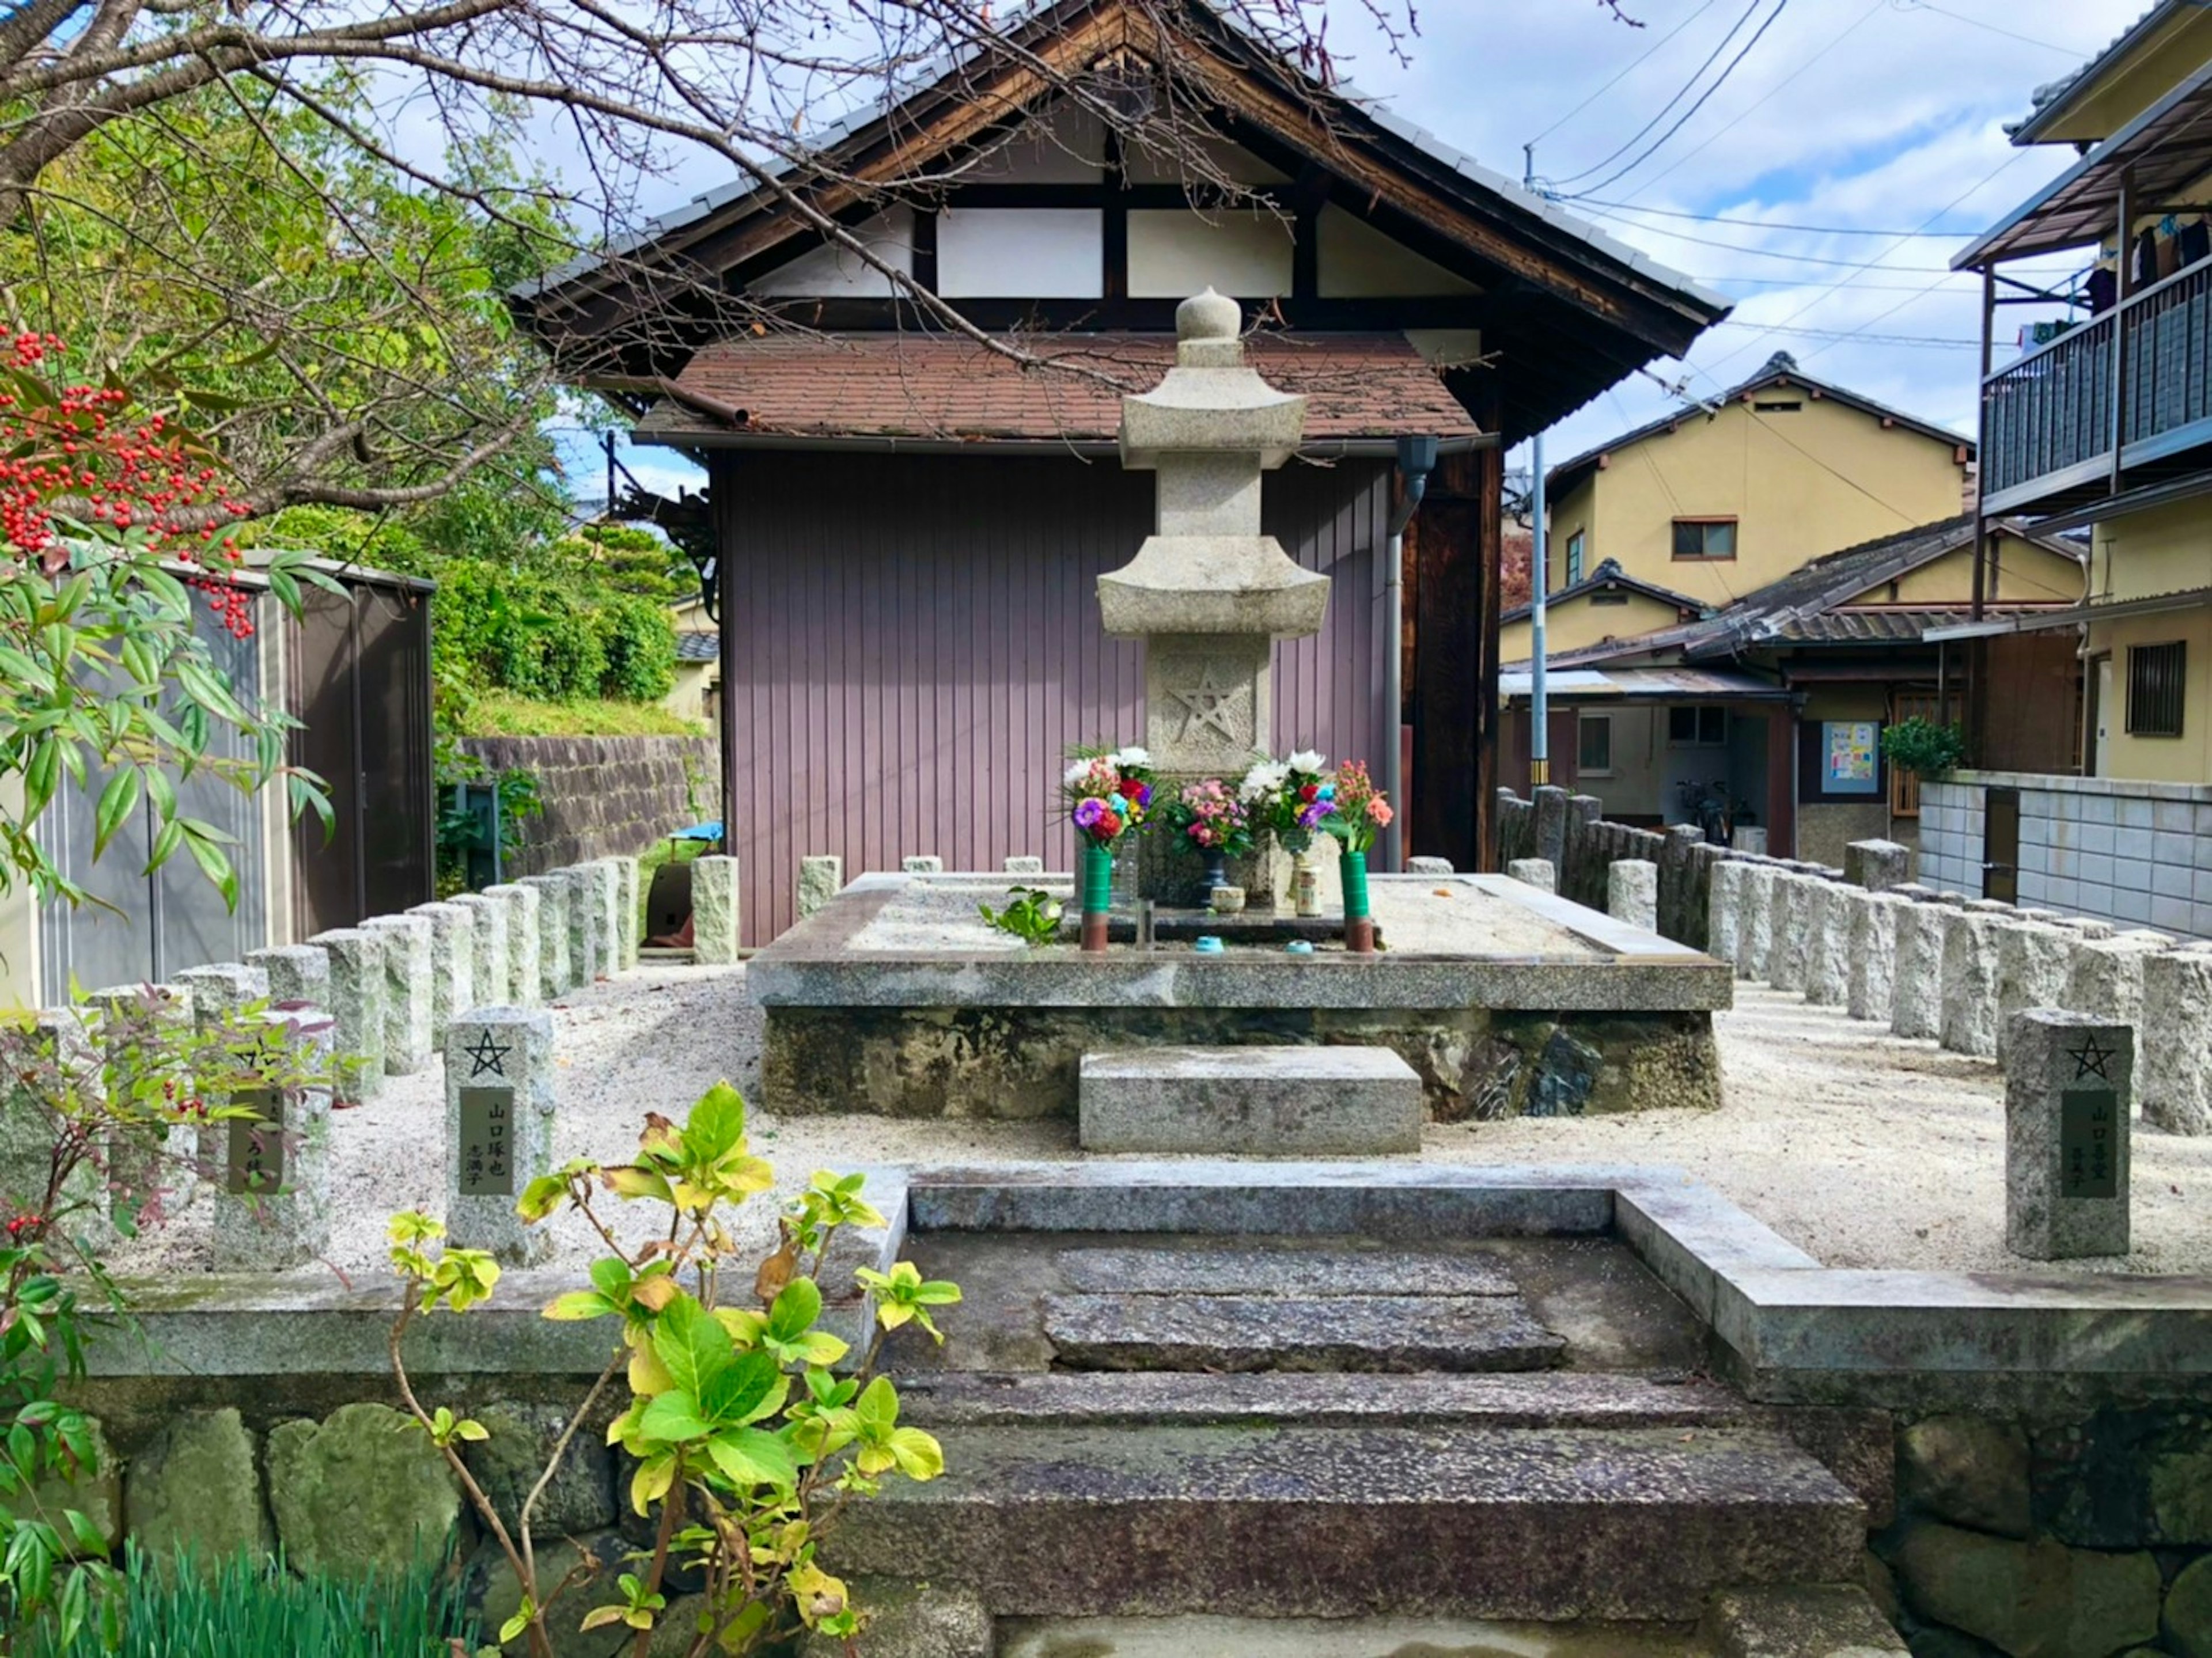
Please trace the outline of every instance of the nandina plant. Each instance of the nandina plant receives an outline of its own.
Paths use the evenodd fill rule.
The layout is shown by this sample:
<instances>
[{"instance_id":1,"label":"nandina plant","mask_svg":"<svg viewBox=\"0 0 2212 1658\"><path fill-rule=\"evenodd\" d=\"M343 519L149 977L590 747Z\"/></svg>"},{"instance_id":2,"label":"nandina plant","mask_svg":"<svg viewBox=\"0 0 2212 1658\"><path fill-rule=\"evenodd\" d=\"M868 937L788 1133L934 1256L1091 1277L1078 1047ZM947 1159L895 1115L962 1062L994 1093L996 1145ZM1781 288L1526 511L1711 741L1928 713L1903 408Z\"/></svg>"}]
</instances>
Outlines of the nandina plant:
<instances>
[{"instance_id":1,"label":"nandina plant","mask_svg":"<svg viewBox=\"0 0 2212 1658\"><path fill-rule=\"evenodd\" d=\"M498 1636L544 1658L557 1649L553 1630L620 1626L634 1631L633 1658L646 1658L658 1631L680 1615L667 1588L672 1566L696 1575L705 1587L684 1609L682 1653L744 1655L808 1631L851 1643L866 1615L816 1556L848 1503L876 1496L888 1479L931 1479L944 1471L942 1449L928 1433L901 1424L896 1388L875 1370L887 1334L911 1322L941 1341L931 1309L959 1301L957 1285L925 1279L910 1262L855 1271L856 1284L830 1286L848 1304L872 1295L875 1318L862 1352L823 1327L824 1266L841 1229L885 1224L864 1197L862 1176L820 1173L778 1220L780 1246L746 1274L737 1263L729 1211L773 1187L770 1165L748 1150L743 1098L725 1083L701 1097L684 1125L650 1116L634 1163L609 1168L580 1162L529 1184L517 1209L532 1224L565 1210L580 1215L610 1250L590 1266L589 1285L562 1295L544 1310L549 1320L615 1320L620 1329L605 1368L568 1424L511 1532L469 1471L460 1447L489 1436L482 1424L417 1399L404 1359L411 1321L442 1310L459 1314L489 1299L501 1275L487 1253L444 1245L442 1224L417 1212L393 1218L392 1260L407 1290L390 1334L391 1361L405 1407L444 1457L522 1586L522 1604ZM600 1564L587 1559L553 1582L538 1574L532 1515L574 1437L611 1388L629 1394L608 1434L636 1463L628 1495L635 1513L656 1519L653 1545L629 1557L617 1579L620 1598L585 1609L569 1600ZM641 1248L621 1248L599 1206L605 1198L659 1206L668 1219Z\"/></svg>"},{"instance_id":2,"label":"nandina plant","mask_svg":"<svg viewBox=\"0 0 2212 1658\"><path fill-rule=\"evenodd\" d=\"M88 1470L94 1450L86 1416L56 1397L63 1382L82 1376L91 1319L128 1313L100 1261L100 1243L106 1230L127 1236L161 1218L166 1195L181 1181L210 1175L208 1140L258 1114L233 1099L242 1093L328 1086L332 1078L269 1020L263 1001L194 1021L181 1020L158 989L100 1005L79 999L64 1017L0 1016L0 1108L9 1119L10 1157L0 1165L0 1655L34 1636L65 1648L94 1621L112 1622L118 1609L101 1533L83 1511L40 1493Z\"/></svg>"},{"instance_id":3,"label":"nandina plant","mask_svg":"<svg viewBox=\"0 0 2212 1658\"><path fill-rule=\"evenodd\" d=\"M60 341L23 333L0 342L0 778L20 781L20 800L0 789L0 893L25 879L41 899L100 902L58 865L38 831L39 821L64 786L92 795L94 857L136 813L152 808L151 868L185 851L234 907L239 891L223 829L181 809L177 785L194 774L216 777L249 793L283 777L295 814L313 810L329 825L331 809L319 779L284 762L284 734L296 722L240 699L194 623L197 592L220 629L241 641L253 635L256 587L240 580L243 560L228 527L250 509L231 494L220 458L165 414L140 409L129 389L59 376ZM336 588L301 552L272 554L254 573L283 604L297 609L301 581Z\"/></svg>"}]
</instances>

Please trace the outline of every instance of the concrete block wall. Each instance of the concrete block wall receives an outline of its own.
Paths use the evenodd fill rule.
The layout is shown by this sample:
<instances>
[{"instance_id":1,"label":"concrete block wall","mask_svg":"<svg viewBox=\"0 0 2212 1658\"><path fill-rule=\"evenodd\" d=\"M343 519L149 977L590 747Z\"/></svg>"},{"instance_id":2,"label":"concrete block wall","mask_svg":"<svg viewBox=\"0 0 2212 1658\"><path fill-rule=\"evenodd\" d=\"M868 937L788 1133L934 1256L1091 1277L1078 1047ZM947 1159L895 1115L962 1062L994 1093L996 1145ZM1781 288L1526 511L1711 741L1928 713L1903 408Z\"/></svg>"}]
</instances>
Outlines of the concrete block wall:
<instances>
[{"instance_id":1,"label":"concrete block wall","mask_svg":"<svg viewBox=\"0 0 2212 1658\"><path fill-rule=\"evenodd\" d=\"M2011 786L2020 792L2019 903L2056 908L2130 926L2149 926L2189 937L2212 938L2212 788L2124 780L1965 772L1923 786L1921 881L1931 886L1981 896L1989 790Z\"/></svg>"},{"instance_id":2,"label":"concrete block wall","mask_svg":"<svg viewBox=\"0 0 2212 1658\"><path fill-rule=\"evenodd\" d=\"M706 738L501 738L464 740L461 750L495 770L526 768L536 776L544 813L524 823L525 847L506 872L507 880L635 851L673 831L719 816L720 759L717 744Z\"/></svg>"}]
</instances>

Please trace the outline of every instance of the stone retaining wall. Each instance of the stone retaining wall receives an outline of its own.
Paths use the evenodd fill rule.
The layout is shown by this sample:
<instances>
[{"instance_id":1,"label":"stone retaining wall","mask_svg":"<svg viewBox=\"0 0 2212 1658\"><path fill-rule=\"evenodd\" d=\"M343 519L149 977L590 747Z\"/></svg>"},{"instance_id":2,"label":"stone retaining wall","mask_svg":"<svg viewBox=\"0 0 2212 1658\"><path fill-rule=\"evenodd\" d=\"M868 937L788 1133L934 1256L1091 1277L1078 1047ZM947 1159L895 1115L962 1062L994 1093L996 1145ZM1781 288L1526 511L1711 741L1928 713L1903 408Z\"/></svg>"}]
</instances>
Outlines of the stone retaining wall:
<instances>
[{"instance_id":1,"label":"stone retaining wall","mask_svg":"<svg viewBox=\"0 0 2212 1658\"><path fill-rule=\"evenodd\" d=\"M608 856L634 854L675 830L717 817L720 761L718 744L709 738L501 738L464 740L460 749L496 771L525 768L534 774L544 812L523 823L525 846L507 872L509 879Z\"/></svg>"},{"instance_id":2,"label":"stone retaining wall","mask_svg":"<svg viewBox=\"0 0 2212 1658\"><path fill-rule=\"evenodd\" d=\"M1707 924L1712 868L1724 859L1745 855L1705 843L1696 829L1682 825L1662 833L1615 823L1601 819L1602 802L1594 796L1571 795L1563 787L1540 787L1526 800L1505 788L1497 792L1495 867L1503 868L1516 859L1541 858L1553 863L1559 895L1601 912L1607 908L1611 864L1623 860L1649 861L1658 866L1657 932L1699 950L1708 948Z\"/></svg>"}]
</instances>

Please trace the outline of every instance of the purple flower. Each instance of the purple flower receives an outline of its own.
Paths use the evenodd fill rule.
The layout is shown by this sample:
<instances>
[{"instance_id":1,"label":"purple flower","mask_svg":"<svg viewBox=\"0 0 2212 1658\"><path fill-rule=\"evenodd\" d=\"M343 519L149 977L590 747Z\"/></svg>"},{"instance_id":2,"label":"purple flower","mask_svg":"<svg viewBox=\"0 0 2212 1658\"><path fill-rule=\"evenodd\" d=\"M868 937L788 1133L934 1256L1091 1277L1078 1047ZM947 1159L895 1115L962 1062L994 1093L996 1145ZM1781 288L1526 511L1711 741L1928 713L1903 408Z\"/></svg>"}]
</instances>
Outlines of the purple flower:
<instances>
[{"instance_id":1,"label":"purple flower","mask_svg":"<svg viewBox=\"0 0 2212 1658\"><path fill-rule=\"evenodd\" d=\"M1301 809L1297 815L1298 828L1310 830L1316 828L1329 815L1332 809L1330 802L1317 799Z\"/></svg>"},{"instance_id":2,"label":"purple flower","mask_svg":"<svg viewBox=\"0 0 2212 1658\"><path fill-rule=\"evenodd\" d=\"M1151 785L1139 781L1134 785L1134 800L1139 807L1148 807L1152 801L1153 791Z\"/></svg>"},{"instance_id":3,"label":"purple flower","mask_svg":"<svg viewBox=\"0 0 2212 1658\"><path fill-rule=\"evenodd\" d=\"M1079 801L1074 809L1073 820L1077 825L1086 829L1096 827L1107 812L1106 804L1096 797L1088 797Z\"/></svg>"}]
</instances>

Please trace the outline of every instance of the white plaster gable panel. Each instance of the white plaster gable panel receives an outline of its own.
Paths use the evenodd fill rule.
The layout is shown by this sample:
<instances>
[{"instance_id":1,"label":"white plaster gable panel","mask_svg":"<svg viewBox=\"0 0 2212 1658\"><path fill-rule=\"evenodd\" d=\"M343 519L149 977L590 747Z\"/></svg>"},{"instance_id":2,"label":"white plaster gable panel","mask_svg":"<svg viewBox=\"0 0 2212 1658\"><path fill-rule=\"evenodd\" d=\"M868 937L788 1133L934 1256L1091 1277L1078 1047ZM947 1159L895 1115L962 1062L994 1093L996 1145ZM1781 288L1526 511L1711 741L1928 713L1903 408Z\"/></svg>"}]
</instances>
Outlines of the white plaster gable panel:
<instances>
[{"instance_id":1,"label":"white plaster gable panel","mask_svg":"<svg viewBox=\"0 0 2212 1658\"><path fill-rule=\"evenodd\" d=\"M840 246L824 245L812 249L767 272L750 284L750 292L763 297L884 297L891 292L890 278L852 252ZM855 228L855 236L877 258L904 273L912 274L912 219L909 209L896 206Z\"/></svg>"},{"instance_id":2,"label":"white plaster gable panel","mask_svg":"<svg viewBox=\"0 0 2212 1658\"><path fill-rule=\"evenodd\" d=\"M1288 182L1287 175L1249 151L1227 139L1211 135L1191 135L1151 150L1137 141L1128 145L1125 167L1131 182L1138 184L1202 182L1217 175L1239 184L1273 184ZM1213 169L1210 174L1199 162Z\"/></svg>"},{"instance_id":3,"label":"white plaster gable panel","mask_svg":"<svg viewBox=\"0 0 2212 1658\"><path fill-rule=\"evenodd\" d=\"M1478 292L1475 285L1401 245L1344 209L1330 204L1323 206L1317 225L1319 292L1322 297L1431 297Z\"/></svg>"},{"instance_id":4,"label":"white plaster gable panel","mask_svg":"<svg viewBox=\"0 0 2212 1658\"><path fill-rule=\"evenodd\" d=\"M939 293L948 298L1097 298L1103 289L1103 215L1096 209L968 209L947 210L939 220Z\"/></svg>"},{"instance_id":5,"label":"white plaster gable panel","mask_svg":"<svg viewBox=\"0 0 2212 1658\"><path fill-rule=\"evenodd\" d=\"M1268 298L1289 294L1292 286L1293 238L1291 226L1271 210L1261 209L1216 209L1203 212L1181 209L1133 210L1128 216L1128 289L1132 298L1182 298L1208 288L1237 298Z\"/></svg>"},{"instance_id":6,"label":"white plaster gable panel","mask_svg":"<svg viewBox=\"0 0 2212 1658\"><path fill-rule=\"evenodd\" d=\"M1103 125L1088 110L1064 107L1022 125L1003 144L961 167L955 175L960 182L1000 184L1097 184L1103 170L1105 146Z\"/></svg>"}]
</instances>

